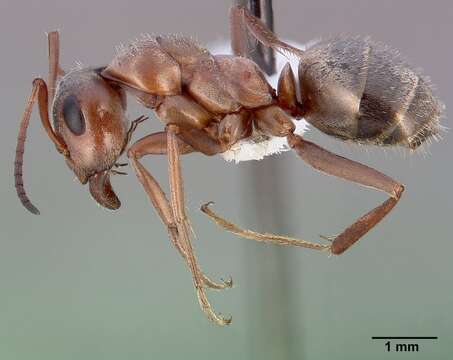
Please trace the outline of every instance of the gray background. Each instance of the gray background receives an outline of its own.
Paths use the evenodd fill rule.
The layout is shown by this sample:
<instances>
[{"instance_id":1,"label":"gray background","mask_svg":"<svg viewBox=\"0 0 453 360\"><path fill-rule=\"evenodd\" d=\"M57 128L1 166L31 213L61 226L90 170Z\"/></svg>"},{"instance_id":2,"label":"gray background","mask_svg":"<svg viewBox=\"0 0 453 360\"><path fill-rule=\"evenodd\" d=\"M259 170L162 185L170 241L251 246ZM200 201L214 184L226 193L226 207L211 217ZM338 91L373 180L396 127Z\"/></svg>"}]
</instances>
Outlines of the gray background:
<instances>
[{"instance_id":1,"label":"gray background","mask_svg":"<svg viewBox=\"0 0 453 360\"><path fill-rule=\"evenodd\" d=\"M217 157L187 156L183 162L189 210L198 238L194 243L203 268L214 277L233 275L235 289L209 295L216 309L233 316L232 327L218 328L205 319L196 301L188 271L168 241L165 230L148 203L134 176L115 178L113 183L124 205L115 214L101 209L91 200L86 188L80 186L46 137L34 112L25 157L25 182L30 195L43 214L39 217L28 214L15 197L12 172L17 128L33 77L47 73L46 30L61 29L63 68L70 68L76 60L90 66L109 63L115 46L145 32L194 34L203 44L228 38L228 1L79 1L0 1L1 82L0 89L2 116L1 146L0 267L0 359L9 359L196 359L212 357L219 359L372 359L392 358L447 359L453 339L452 235L451 228L453 206L451 157L453 144L447 132L444 141L431 145L426 156L395 151L343 145L313 130L306 136L334 151L380 169L408 186L405 196L392 214L341 258L307 250L266 246L220 231L197 210L202 201L216 200L218 210L240 223L260 230L289 233L317 241L318 234L337 234L355 218L385 199L384 195L315 172L290 152L261 162L229 164ZM335 33L367 34L398 49L432 78L440 98L451 108L453 3L448 1L279 1L275 1L276 30L281 36L301 42ZM421 341L419 355L386 354L383 341L371 341L371 336L430 336L440 336L438 341ZM144 160L160 180L166 181L165 158ZM142 126L137 136L159 129L161 125L155 119ZM130 118L140 115L145 110L131 102ZM448 116L443 123L451 128ZM273 207L282 210L276 217Z\"/></svg>"}]
</instances>

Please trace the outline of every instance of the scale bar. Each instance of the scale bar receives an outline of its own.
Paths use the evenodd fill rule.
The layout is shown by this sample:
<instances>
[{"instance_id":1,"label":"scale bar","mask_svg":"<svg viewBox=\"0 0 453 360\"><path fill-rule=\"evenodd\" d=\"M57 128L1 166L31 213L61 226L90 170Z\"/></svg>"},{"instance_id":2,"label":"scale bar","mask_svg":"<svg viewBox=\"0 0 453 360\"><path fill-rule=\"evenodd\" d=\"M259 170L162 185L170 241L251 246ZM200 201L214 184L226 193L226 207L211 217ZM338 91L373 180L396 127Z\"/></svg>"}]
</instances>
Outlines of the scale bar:
<instances>
[{"instance_id":1,"label":"scale bar","mask_svg":"<svg viewBox=\"0 0 453 360\"><path fill-rule=\"evenodd\" d=\"M391 336L386 336L388 337L382 336L373 336L372 339L415 339L433 339L435 340L439 338L436 336L417 337L411 337Z\"/></svg>"}]
</instances>

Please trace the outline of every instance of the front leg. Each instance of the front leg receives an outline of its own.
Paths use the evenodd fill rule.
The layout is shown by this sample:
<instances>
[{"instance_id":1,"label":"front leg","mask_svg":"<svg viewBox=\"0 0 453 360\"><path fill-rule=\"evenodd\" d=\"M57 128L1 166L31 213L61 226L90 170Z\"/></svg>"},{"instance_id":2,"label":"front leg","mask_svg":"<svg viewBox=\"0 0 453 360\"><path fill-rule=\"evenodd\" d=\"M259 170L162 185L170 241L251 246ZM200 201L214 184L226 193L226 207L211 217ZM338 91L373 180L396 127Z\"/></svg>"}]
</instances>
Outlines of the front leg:
<instances>
[{"instance_id":1,"label":"front leg","mask_svg":"<svg viewBox=\"0 0 453 360\"><path fill-rule=\"evenodd\" d=\"M180 228L179 229L171 206L164 192L158 183L154 178L144 167L138 160L145 155L167 154L167 135L164 131L146 136L135 143L131 147L128 151L128 156L139 180L144 188L149 198L161 219L166 226L171 240L174 245L186 261L189 263L189 256L191 261L194 257L192 247L188 249L185 243L180 239L189 234L181 235L180 231L185 231L188 229ZM210 279L197 268L198 279L206 286L215 289L221 289L233 287L231 279L221 284L216 283ZM194 150L178 138L177 142L180 153L185 154L192 152Z\"/></svg>"}]
</instances>

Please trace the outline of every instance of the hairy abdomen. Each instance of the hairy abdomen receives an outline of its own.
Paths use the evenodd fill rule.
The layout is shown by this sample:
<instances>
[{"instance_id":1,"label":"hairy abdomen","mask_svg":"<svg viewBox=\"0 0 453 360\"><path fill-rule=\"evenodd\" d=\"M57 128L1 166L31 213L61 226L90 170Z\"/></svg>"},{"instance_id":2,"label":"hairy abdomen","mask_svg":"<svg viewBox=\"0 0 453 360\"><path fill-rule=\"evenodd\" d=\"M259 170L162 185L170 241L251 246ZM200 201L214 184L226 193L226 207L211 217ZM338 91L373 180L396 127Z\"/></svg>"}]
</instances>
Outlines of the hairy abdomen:
<instances>
[{"instance_id":1,"label":"hairy abdomen","mask_svg":"<svg viewBox=\"0 0 453 360\"><path fill-rule=\"evenodd\" d=\"M415 149L431 136L437 134L440 128L439 121L441 113L441 104L433 95L428 81L408 65L397 52L382 44L366 38L352 37L340 37L319 42L309 47L300 63L299 74L302 100L307 110L306 118L311 124L327 134L346 140L379 145L401 145Z\"/></svg>"}]
</instances>

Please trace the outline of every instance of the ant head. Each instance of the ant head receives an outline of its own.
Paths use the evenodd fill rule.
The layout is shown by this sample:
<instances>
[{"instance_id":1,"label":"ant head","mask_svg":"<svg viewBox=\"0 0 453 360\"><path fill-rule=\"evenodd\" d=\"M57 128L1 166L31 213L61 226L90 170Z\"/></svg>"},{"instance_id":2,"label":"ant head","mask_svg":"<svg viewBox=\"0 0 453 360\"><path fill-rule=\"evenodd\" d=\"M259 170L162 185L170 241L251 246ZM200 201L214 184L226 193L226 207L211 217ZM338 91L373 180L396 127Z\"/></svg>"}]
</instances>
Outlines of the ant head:
<instances>
[{"instance_id":1,"label":"ant head","mask_svg":"<svg viewBox=\"0 0 453 360\"><path fill-rule=\"evenodd\" d=\"M95 69L91 68L74 70L65 75L59 64L59 35L57 31L48 32L49 67L48 85L42 78L36 78L33 82L33 88L20 123L14 166L15 185L18 197L24 206L32 213L38 215L39 211L30 200L24 188L23 175L23 161L25 145L30 118L34 104L38 103L41 122L50 139L55 145L58 151L64 155L69 166L74 172L82 184L89 182L90 191L94 199L101 205L110 209L117 209L121 205L111 186L109 178L111 173L120 173L112 168L126 147L129 137L125 115L126 107L126 95L116 82L108 80L100 75L104 68ZM50 97L52 102L53 128L49 120L48 103ZM59 77L61 77L56 90L55 85Z\"/></svg>"},{"instance_id":2,"label":"ant head","mask_svg":"<svg viewBox=\"0 0 453 360\"><path fill-rule=\"evenodd\" d=\"M55 133L65 142L67 149L66 162L76 175L80 182L84 184L89 181L91 193L97 202L103 206L112 209L116 209L120 206L120 202L111 188L109 177L110 171L125 148L127 140L127 121L125 116L126 102L124 91L115 84L106 80L99 74L102 69L83 69L70 72L62 78L58 84L52 107L52 111Z\"/></svg>"}]
</instances>

